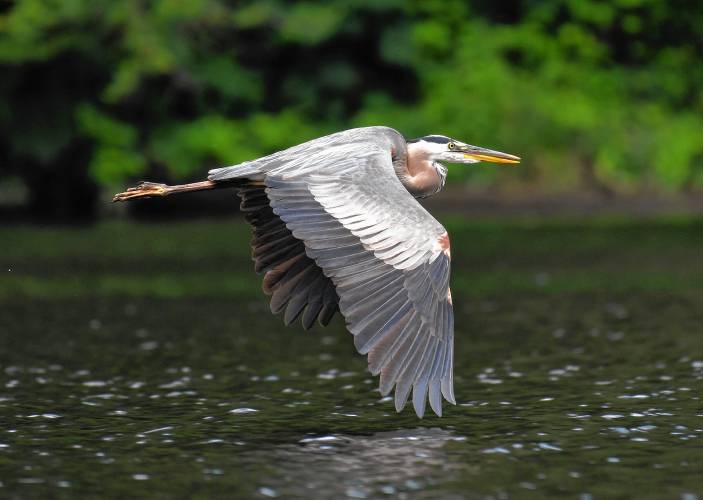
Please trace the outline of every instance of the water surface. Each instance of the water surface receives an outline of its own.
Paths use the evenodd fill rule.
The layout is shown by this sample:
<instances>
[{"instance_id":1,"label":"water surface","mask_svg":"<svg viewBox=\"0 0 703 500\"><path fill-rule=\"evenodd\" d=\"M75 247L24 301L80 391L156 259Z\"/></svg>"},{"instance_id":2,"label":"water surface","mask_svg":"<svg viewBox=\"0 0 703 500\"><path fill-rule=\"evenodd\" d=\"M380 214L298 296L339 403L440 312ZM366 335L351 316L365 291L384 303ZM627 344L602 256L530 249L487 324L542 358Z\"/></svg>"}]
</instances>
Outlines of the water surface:
<instances>
[{"instance_id":1,"label":"water surface","mask_svg":"<svg viewBox=\"0 0 703 500\"><path fill-rule=\"evenodd\" d=\"M336 498L607 498L632 496L692 499L703 497L703 349L701 296L700 227L674 224L542 227L531 224L477 226L454 224L453 242L456 319L456 406L445 405L445 417L417 419L410 408L397 415L390 400L381 398L340 319L325 329L287 328L269 314L246 255L244 226L226 221L181 227L109 225L87 230L15 229L0 293L0 497L151 497Z\"/></svg>"}]
</instances>

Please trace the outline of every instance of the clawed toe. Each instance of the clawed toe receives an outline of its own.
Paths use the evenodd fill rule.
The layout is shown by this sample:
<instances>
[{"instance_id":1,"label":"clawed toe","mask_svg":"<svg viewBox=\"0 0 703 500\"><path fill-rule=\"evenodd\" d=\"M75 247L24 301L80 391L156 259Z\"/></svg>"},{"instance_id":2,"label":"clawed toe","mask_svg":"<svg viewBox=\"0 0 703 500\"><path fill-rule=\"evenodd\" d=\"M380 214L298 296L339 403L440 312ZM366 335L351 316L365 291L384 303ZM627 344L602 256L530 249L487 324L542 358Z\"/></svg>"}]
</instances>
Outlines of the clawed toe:
<instances>
[{"instance_id":1,"label":"clawed toe","mask_svg":"<svg viewBox=\"0 0 703 500\"><path fill-rule=\"evenodd\" d=\"M165 196L168 192L168 186L165 184L142 181L137 186L129 188L124 192L116 194L113 198L113 202L131 200L129 199L158 196Z\"/></svg>"}]
</instances>

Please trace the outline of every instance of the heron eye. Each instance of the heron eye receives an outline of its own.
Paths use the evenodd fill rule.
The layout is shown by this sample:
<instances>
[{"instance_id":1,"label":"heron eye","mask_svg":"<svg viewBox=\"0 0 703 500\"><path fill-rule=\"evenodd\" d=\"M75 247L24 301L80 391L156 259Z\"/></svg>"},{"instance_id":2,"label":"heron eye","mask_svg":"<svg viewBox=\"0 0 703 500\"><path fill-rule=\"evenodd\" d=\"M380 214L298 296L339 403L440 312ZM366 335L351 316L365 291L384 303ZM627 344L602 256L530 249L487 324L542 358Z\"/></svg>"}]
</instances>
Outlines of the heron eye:
<instances>
[{"instance_id":1,"label":"heron eye","mask_svg":"<svg viewBox=\"0 0 703 500\"><path fill-rule=\"evenodd\" d=\"M455 148L455 144L451 142L449 143L448 144L448 149L450 150L454 150Z\"/></svg>"}]
</instances>

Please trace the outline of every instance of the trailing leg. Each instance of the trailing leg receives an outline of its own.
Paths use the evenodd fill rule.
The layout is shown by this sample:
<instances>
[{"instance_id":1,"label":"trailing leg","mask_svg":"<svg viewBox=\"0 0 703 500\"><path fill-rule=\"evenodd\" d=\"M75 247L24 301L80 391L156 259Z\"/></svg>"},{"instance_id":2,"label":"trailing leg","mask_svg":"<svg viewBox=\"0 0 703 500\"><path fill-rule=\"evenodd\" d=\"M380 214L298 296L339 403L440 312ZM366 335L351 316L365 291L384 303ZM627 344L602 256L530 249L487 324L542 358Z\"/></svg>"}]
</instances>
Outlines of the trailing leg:
<instances>
[{"instance_id":1,"label":"trailing leg","mask_svg":"<svg viewBox=\"0 0 703 500\"><path fill-rule=\"evenodd\" d=\"M208 180L186 184L169 186L165 184L149 182L142 182L126 191L116 194L113 198L113 202L126 201L139 198L156 197L161 197L179 193L199 191L213 189L229 187L233 184L226 182L216 182Z\"/></svg>"}]
</instances>

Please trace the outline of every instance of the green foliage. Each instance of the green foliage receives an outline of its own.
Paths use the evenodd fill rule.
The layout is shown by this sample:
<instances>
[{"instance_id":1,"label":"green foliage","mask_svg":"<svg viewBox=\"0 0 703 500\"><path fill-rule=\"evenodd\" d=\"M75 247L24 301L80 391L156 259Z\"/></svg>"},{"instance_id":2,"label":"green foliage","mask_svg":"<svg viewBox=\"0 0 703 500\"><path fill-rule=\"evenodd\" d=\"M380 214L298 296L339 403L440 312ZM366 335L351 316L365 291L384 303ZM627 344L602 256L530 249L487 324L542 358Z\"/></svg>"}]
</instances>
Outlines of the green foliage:
<instances>
[{"instance_id":1,"label":"green foliage","mask_svg":"<svg viewBox=\"0 0 703 500\"><path fill-rule=\"evenodd\" d=\"M521 169L453 169L449 178L483 185L529 183L548 189L581 188L584 170L615 191L696 189L703 181L703 49L698 41L703 13L695 4L649 0L556 0L500 3L451 1L292 2L267 0L233 3L217 0L93 0L20 0L0 14L0 90L9 106L0 113L0 126L9 131L0 142L1 169L19 171L27 159L57 169L60 152L77 140L91 143L90 175L103 185L145 176L155 167L165 168L175 177L201 177L207 168L241 162L328 132L355 125L388 124L411 136L442 132L470 142L519 154L526 159Z\"/></svg>"},{"instance_id":2,"label":"green foliage","mask_svg":"<svg viewBox=\"0 0 703 500\"><path fill-rule=\"evenodd\" d=\"M255 114L244 120L231 120L218 115L209 115L200 117L193 121L170 123L154 132L147 152L152 159L169 166L176 177L184 177L203 166L213 167L234 164L259 156L264 151L272 151L282 149L289 146L291 129L303 140L314 138L317 134L315 130L307 125L296 113L284 112L277 115Z\"/></svg>"},{"instance_id":3,"label":"green foliage","mask_svg":"<svg viewBox=\"0 0 703 500\"><path fill-rule=\"evenodd\" d=\"M107 184L123 179L125 175L132 176L137 175L144 171L146 165L144 159L136 150L136 130L128 124L116 120L102 113L89 104L85 104L78 107L76 117L79 131L94 140L97 146L91 164L91 172L97 181Z\"/></svg>"}]
</instances>

